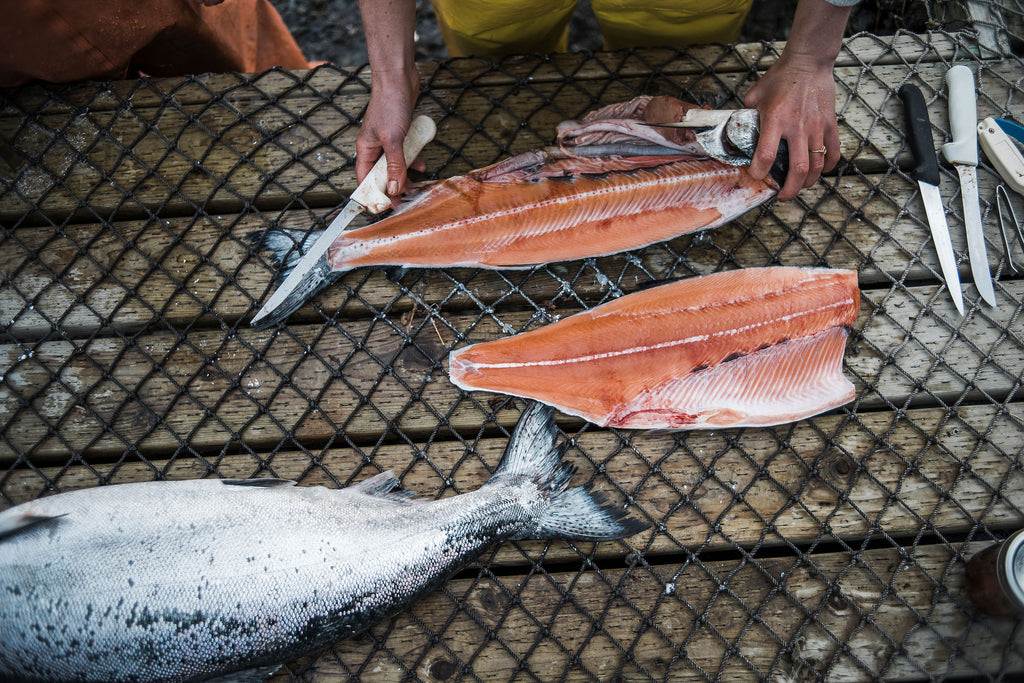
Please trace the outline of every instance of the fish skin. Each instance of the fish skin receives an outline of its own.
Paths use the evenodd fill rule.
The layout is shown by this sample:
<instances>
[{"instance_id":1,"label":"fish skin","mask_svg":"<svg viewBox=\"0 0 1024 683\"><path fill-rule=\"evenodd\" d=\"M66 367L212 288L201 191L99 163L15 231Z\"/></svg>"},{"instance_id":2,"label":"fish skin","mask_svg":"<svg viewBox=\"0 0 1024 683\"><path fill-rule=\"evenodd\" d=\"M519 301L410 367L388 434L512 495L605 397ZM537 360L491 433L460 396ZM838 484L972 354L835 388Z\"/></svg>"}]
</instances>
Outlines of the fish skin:
<instances>
[{"instance_id":1,"label":"fish skin","mask_svg":"<svg viewBox=\"0 0 1024 683\"><path fill-rule=\"evenodd\" d=\"M538 400L604 427L679 430L773 425L798 420L843 405L855 397L854 387L842 373L842 359L849 330L858 315L859 297L856 271L778 267L745 269L689 278L634 293L530 332L456 349L449 356L450 380L465 391L486 390Z\"/></svg>"},{"instance_id":2,"label":"fish skin","mask_svg":"<svg viewBox=\"0 0 1024 683\"><path fill-rule=\"evenodd\" d=\"M0 514L0 630L0 681L199 681L239 671L234 678L257 679L278 664L354 634L398 612L433 589L495 542L526 538L572 538L588 540L623 538L647 527L580 487L568 488L574 468L560 461L565 446L555 447L556 431L550 407L532 403L525 412L493 477L477 491L433 501L417 501L408 492L393 492L398 480L384 472L349 488L298 487L284 480L204 480L113 485L60 494L17 506Z\"/></svg>"}]
</instances>

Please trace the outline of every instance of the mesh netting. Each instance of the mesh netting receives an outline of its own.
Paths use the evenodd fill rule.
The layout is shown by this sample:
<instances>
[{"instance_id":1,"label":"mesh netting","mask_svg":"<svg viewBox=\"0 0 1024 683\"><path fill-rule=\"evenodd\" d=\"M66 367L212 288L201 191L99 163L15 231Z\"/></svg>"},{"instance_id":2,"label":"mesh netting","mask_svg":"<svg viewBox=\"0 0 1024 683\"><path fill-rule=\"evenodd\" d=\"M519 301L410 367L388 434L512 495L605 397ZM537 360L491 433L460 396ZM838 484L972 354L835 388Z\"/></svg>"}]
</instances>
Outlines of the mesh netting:
<instances>
[{"instance_id":1,"label":"mesh netting","mask_svg":"<svg viewBox=\"0 0 1024 683\"><path fill-rule=\"evenodd\" d=\"M858 269L863 300L844 363L858 396L843 410L776 428L664 434L603 430L559 414L579 483L589 482L653 528L621 543L504 543L415 607L320 656L288 665L288 673L312 678L527 679L917 679L1001 675L1024 668L1019 622L981 617L965 599L963 564L980 548L1024 525L1021 301L1024 281L1007 267L993 212L998 177L983 157L978 179L999 307L984 307L966 283L967 316L958 316L945 290L904 141L899 86L912 81L925 91L937 143L949 137L943 76L953 62L967 63L977 75L979 115L1024 120L1022 4L915 4L919 23L885 36L861 33L848 40L836 67L843 159L837 170L790 202L768 204L721 228L608 258L552 264L525 271L418 270L393 280L383 269L357 270L293 315L282 328L255 333L247 322L274 289L275 266L251 238L269 227L322 228L354 185L353 144L370 89L369 70L324 66L314 70L29 88L4 93L0 113L0 483L3 508L60 490L162 478L283 476L307 485L346 486L388 468L425 498L476 490L497 463L523 401L457 390L448 380L446 357L452 348L538 327L661 279L777 264ZM419 110L438 122L439 134L422 155L432 177L448 177L550 142L557 122L641 93L694 97L713 90L732 108L781 51L781 43L715 47L425 62ZM942 189L965 284L969 275L956 172L942 168Z\"/></svg>"}]
</instances>

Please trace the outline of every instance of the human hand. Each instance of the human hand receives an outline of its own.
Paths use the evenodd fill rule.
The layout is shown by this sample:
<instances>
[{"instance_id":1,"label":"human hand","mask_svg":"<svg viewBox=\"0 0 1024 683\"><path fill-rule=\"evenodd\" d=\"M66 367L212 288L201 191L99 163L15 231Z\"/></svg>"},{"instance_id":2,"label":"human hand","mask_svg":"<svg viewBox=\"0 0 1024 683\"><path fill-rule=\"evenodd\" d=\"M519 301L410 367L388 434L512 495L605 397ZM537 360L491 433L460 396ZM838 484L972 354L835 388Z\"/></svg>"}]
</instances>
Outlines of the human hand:
<instances>
[{"instance_id":1,"label":"human hand","mask_svg":"<svg viewBox=\"0 0 1024 683\"><path fill-rule=\"evenodd\" d=\"M746 107L758 108L760 124L759 141L749 172L758 180L768 175L781 140L786 140L789 152L787 177L777 197L783 201L791 199L802 189L813 185L823 172L835 167L840 157L840 146L835 108L835 86L831 63L822 64L818 59L789 58L784 54L749 91L744 100Z\"/></svg>"},{"instance_id":2,"label":"human hand","mask_svg":"<svg viewBox=\"0 0 1024 683\"><path fill-rule=\"evenodd\" d=\"M370 98L356 142L356 167L357 181L362 182L383 152L387 160L388 178L385 190L387 195L395 197L403 191L407 183L406 166L403 151L403 142L408 131L419 90L419 76L415 69L398 72L374 72L374 82ZM421 171L425 169L423 162L417 158L410 166L415 170Z\"/></svg>"}]
</instances>

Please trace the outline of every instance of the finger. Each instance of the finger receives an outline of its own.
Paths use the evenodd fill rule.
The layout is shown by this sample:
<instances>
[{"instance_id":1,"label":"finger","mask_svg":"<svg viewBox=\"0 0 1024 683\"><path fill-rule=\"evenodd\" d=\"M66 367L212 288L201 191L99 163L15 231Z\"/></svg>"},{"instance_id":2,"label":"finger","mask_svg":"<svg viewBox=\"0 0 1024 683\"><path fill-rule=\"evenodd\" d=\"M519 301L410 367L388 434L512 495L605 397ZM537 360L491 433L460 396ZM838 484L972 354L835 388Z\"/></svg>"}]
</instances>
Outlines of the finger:
<instances>
[{"instance_id":1,"label":"finger","mask_svg":"<svg viewBox=\"0 0 1024 683\"><path fill-rule=\"evenodd\" d=\"M809 152L805 141L794 143L787 140L789 144L789 152L788 169L785 182L777 197L781 201L787 201L795 197L798 192L804 187L804 182L808 174L810 167Z\"/></svg>"},{"instance_id":2,"label":"finger","mask_svg":"<svg viewBox=\"0 0 1024 683\"><path fill-rule=\"evenodd\" d=\"M802 186L804 188L809 187L815 183L821 175L828 149L823 143L816 145L810 145L809 160L809 169Z\"/></svg>"},{"instance_id":3,"label":"finger","mask_svg":"<svg viewBox=\"0 0 1024 683\"><path fill-rule=\"evenodd\" d=\"M394 197L399 195L407 182L406 166L402 144L404 133L398 138L397 142L393 140L384 143L384 154L386 158L388 180L385 191L388 196Z\"/></svg>"},{"instance_id":4,"label":"finger","mask_svg":"<svg viewBox=\"0 0 1024 683\"><path fill-rule=\"evenodd\" d=\"M421 173L426 171L426 165L419 156L409 165L409 168L416 171Z\"/></svg>"},{"instance_id":5,"label":"finger","mask_svg":"<svg viewBox=\"0 0 1024 683\"><path fill-rule=\"evenodd\" d=\"M361 183L369 173L373 166L379 158L382 152L380 145L367 140L360 134L356 142L356 175L357 183Z\"/></svg>"},{"instance_id":6,"label":"finger","mask_svg":"<svg viewBox=\"0 0 1024 683\"><path fill-rule=\"evenodd\" d=\"M760 88L757 86L761 83L758 82L748 91L743 100L744 107L749 108L757 108L760 101Z\"/></svg>"},{"instance_id":7,"label":"finger","mask_svg":"<svg viewBox=\"0 0 1024 683\"><path fill-rule=\"evenodd\" d=\"M841 156L841 144L839 138L838 131L835 127L826 132L826 143L827 151L824 162L823 171L827 172L833 170L837 165Z\"/></svg>"},{"instance_id":8,"label":"finger","mask_svg":"<svg viewBox=\"0 0 1024 683\"><path fill-rule=\"evenodd\" d=\"M770 127L766 127L760 134L756 149L749 168L750 175L756 180L761 180L767 176L775 160L781 137Z\"/></svg>"}]
</instances>

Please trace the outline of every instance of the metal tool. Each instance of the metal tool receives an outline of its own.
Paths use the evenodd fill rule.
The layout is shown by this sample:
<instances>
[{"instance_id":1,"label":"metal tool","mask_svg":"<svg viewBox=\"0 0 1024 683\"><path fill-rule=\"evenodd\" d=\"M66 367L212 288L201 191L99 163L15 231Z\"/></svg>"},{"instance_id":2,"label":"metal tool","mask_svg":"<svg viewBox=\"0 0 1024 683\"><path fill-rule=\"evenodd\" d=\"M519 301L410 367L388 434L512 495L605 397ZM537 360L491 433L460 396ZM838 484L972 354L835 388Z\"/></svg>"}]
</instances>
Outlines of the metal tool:
<instances>
[{"instance_id":1,"label":"metal tool","mask_svg":"<svg viewBox=\"0 0 1024 683\"><path fill-rule=\"evenodd\" d=\"M1024 195L1024 157L1011 139L1012 137L1024 142L1024 128L1010 121L988 117L978 124L979 141L986 155L1005 183L1018 193Z\"/></svg>"},{"instance_id":2,"label":"metal tool","mask_svg":"<svg viewBox=\"0 0 1024 683\"><path fill-rule=\"evenodd\" d=\"M1007 191L1003 185L999 185L996 189L996 202L999 224L1006 256L1010 270L1015 274L1019 272L1013 260L1010 240L1007 235L1006 221L1009 217L1022 249L1024 251L1024 231L1017 218Z\"/></svg>"},{"instance_id":3,"label":"metal tool","mask_svg":"<svg viewBox=\"0 0 1024 683\"><path fill-rule=\"evenodd\" d=\"M330 270L327 260L328 248L354 218L364 210L377 215L391 206L391 199L383 192L388 178L386 160L383 154L369 173L350 196L349 200L309 251L305 252L293 270L251 321L252 326L258 326L261 320L274 312L278 318L283 318L297 308L318 289ZM403 145L403 151L406 165L410 164L436 133L436 127L433 121L425 116L418 116L412 121Z\"/></svg>"},{"instance_id":4,"label":"metal tool","mask_svg":"<svg viewBox=\"0 0 1024 683\"><path fill-rule=\"evenodd\" d=\"M981 217L977 178L977 128L976 93L973 74L969 68L963 65L955 65L946 74L949 104L949 112L952 141L942 146L942 154L956 169L959 174L970 263L974 281L982 298L992 306L997 306L989 267Z\"/></svg>"},{"instance_id":5,"label":"metal tool","mask_svg":"<svg viewBox=\"0 0 1024 683\"><path fill-rule=\"evenodd\" d=\"M939 187L939 170L931 133L931 126L925 101L920 89L911 84L904 84L898 92L904 104L905 117L908 125L907 138L915 164L912 175L918 182L931 233L945 282L957 310L963 316L964 308L960 281Z\"/></svg>"},{"instance_id":6,"label":"metal tool","mask_svg":"<svg viewBox=\"0 0 1024 683\"><path fill-rule=\"evenodd\" d=\"M757 109L734 109L714 110L694 108L687 111L680 121L660 123L644 122L643 125L658 127L693 129L697 140L709 156L733 165L749 165L757 144L759 125L759 115Z\"/></svg>"}]
</instances>

